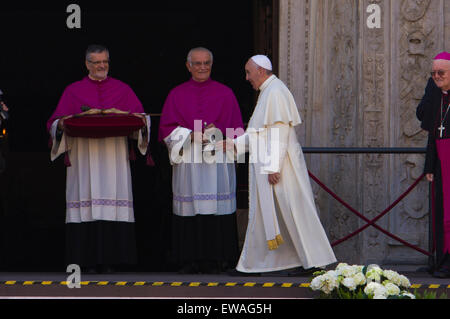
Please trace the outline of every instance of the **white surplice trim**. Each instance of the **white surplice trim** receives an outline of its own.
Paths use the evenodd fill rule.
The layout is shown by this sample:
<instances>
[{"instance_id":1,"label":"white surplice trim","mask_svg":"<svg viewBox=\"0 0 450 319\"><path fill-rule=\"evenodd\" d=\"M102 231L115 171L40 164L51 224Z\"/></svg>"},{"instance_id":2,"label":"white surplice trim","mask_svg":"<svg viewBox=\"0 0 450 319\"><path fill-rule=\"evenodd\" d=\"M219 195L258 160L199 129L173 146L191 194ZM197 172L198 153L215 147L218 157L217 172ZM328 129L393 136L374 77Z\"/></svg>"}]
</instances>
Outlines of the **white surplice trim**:
<instances>
[{"instance_id":1,"label":"white surplice trim","mask_svg":"<svg viewBox=\"0 0 450 319\"><path fill-rule=\"evenodd\" d=\"M98 220L128 222L134 222L134 217L131 174L130 169L128 143L127 137L109 137L100 139L88 138L74 138L70 154L71 167L67 167L66 192L66 223L72 223L89 222Z\"/></svg>"},{"instance_id":2,"label":"white surplice trim","mask_svg":"<svg viewBox=\"0 0 450 319\"><path fill-rule=\"evenodd\" d=\"M63 133L59 142L56 138L58 119L52 125L50 132L53 141L51 156L52 161L62 154L68 152L72 166L67 168L66 195L66 223L72 223L89 222L99 220L127 222L134 222L134 217L131 178L128 155L128 143L126 137L114 137L99 139L94 139L70 137ZM147 133L144 137L141 130L134 132L131 137L138 139L138 150L145 155L150 138L150 117L146 114ZM112 151L112 156L107 156L108 150ZM98 159L91 163L92 158ZM92 175L99 178L92 179ZM90 154L83 155L86 151Z\"/></svg>"},{"instance_id":3,"label":"white surplice trim","mask_svg":"<svg viewBox=\"0 0 450 319\"><path fill-rule=\"evenodd\" d=\"M64 132L62 135L61 139L57 140L56 136L57 130L57 126L59 122L59 118L53 122L51 127L50 132L52 139L52 146L50 155L51 159L51 161L53 161L57 158L62 154L63 154L71 149L73 143L73 139L69 136L67 136Z\"/></svg>"},{"instance_id":4,"label":"white surplice trim","mask_svg":"<svg viewBox=\"0 0 450 319\"><path fill-rule=\"evenodd\" d=\"M143 136L142 131L143 129L134 132L131 136L134 139L138 141L137 146L142 155L145 155L147 151L148 144L150 140L151 124L151 120L150 115L144 114L146 113L140 113L145 116L146 120L146 125L147 133L145 137Z\"/></svg>"},{"instance_id":5,"label":"white surplice trim","mask_svg":"<svg viewBox=\"0 0 450 319\"><path fill-rule=\"evenodd\" d=\"M182 153L185 152L190 151L190 139L190 135L192 130L179 126L173 130L164 140L168 148L170 164L175 165L181 163L183 159L183 154L189 158L190 158L190 155Z\"/></svg>"},{"instance_id":6,"label":"white surplice trim","mask_svg":"<svg viewBox=\"0 0 450 319\"><path fill-rule=\"evenodd\" d=\"M181 127L177 127L171 134L164 139L169 151L169 156L173 171L172 190L173 188L173 214L180 216L211 215L227 215L236 212L236 179L234 163L227 163L225 153L216 151L215 158L221 157L223 163L214 163L205 161L202 155L201 145L194 145L190 140L190 136L191 130ZM201 148L197 151L195 147Z\"/></svg>"}]
</instances>

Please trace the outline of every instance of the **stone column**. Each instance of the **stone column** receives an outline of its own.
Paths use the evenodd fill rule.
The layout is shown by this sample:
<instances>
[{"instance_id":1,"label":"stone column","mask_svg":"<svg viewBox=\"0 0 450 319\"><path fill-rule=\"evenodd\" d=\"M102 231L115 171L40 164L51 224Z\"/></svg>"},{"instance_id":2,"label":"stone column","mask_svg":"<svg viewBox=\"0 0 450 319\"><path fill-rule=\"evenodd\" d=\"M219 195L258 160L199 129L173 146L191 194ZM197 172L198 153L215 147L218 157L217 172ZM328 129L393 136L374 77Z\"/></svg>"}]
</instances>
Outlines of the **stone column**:
<instances>
[{"instance_id":1,"label":"stone column","mask_svg":"<svg viewBox=\"0 0 450 319\"><path fill-rule=\"evenodd\" d=\"M280 77L292 90L298 104L304 123L298 130L299 138L303 146L324 147L351 147L359 144L357 131L358 115L358 88L357 66L358 62L357 13L358 3L352 0L329 1L325 0L303 1L280 1ZM307 159L309 170L351 205L357 207L360 200L358 192L358 174L352 174L348 172L357 172L357 157L350 155L309 155ZM330 240L335 241L358 227L358 219L313 183L313 187L320 216ZM352 252L359 251L359 240L355 238L336 247L335 251L340 260L346 260L357 263L358 257Z\"/></svg>"},{"instance_id":2,"label":"stone column","mask_svg":"<svg viewBox=\"0 0 450 319\"><path fill-rule=\"evenodd\" d=\"M393 129L390 133L392 146L407 147L426 147L427 134L420 129L420 124L415 115L415 110L423 95L425 86L428 81L432 58L443 49L444 32L444 2L440 0L426 0L420 1L404 0L392 2L390 6L392 31L390 44L392 55L390 62L391 73L390 80L392 84L389 94L391 95L390 114ZM428 250L428 183L424 181L406 198L399 205L389 216L389 230L408 242ZM392 178L392 195L399 195L420 176L423 171L424 155L399 155L394 157L390 171ZM396 241L390 239L386 242L387 249L385 258L391 262L421 263L426 262L426 257L422 254L404 246Z\"/></svg>"}]
</instances>

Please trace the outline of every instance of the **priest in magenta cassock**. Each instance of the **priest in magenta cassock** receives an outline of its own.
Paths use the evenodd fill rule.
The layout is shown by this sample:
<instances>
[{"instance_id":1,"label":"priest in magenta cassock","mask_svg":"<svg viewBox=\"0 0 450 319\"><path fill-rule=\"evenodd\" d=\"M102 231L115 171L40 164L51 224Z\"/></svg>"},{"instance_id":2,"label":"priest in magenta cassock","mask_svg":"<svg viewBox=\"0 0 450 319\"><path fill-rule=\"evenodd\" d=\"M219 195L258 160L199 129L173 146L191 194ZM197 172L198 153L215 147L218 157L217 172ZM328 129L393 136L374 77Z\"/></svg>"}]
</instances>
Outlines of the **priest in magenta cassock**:
<instances>
[{"instance_id":1,"label":"priest in magenta cassock","mask_svg":"<svg viewBox=\"0 0 450 319\"><path fill-rule=\"evenodd\" d=\"M113 266L135 264L137 260L135 236L133 202L128 140L126 136L97 138L72 137L65 133L64 121L76 114L80 114L88 108L92 110L114 110L118 112L125 111L140 117L145 124L141 130L134 133L134 138L138 139L138 147L142 155L146 153L149 139L150 119L145 114L142 104L129 86L118 80L108 76L109 64L109 53L106 47L91 44L86 51L86 66L89 72L88 76L70 85L65 89L56 109L46 124L52 138L51 161L64 154L67 163L66 190L66 260L68 264L77 264L87 271L111 272Z\"/></svg>"},{"instance_id":2,"label":"priest in magenta cassock","mask_svg":"<svg viewBox=\"0 0 450 319\"><path fill-rule=\"evenodd\" d=\"M192 76L190 80L179 85L170 91L163 107L159 130L159 140L165 142L168 148L172 171L173 210L172 221L172 261L178 266L181 273L216 273L229 267L233 267L238 257L238 240L236 220L236 179L234 161L228 162L223 157L220 163L204 160L203 155L214 149L214 144L205 145L205 137L213 130L220 130L219 134L213 135L218 139L228 133L227 129L240 129L236 136L243 133L243 126L240 109L235 96L230 88L210 78L213 56L211 52L204 48L195 48L188 53L186 65Z\"/></svg>"},{"instance_id":3,"label":"priest in magenta cassock","mask_svg":"<svg viewBox=\"0 0 450 319\"><path fill-rule=\"evenodd\" d=\"M450 53L446 52L442 52L435 57L433 61L432 72L432 77L440 92L430 95L429 109L424 114L422 125L423 128L429 131L426 157L424 171L428 180L434 183L434 214L433 218L434 236L434 241L436 245L436 250L437 264L433 276L441 278L450 278L450 169L450 100Z\"/></svg>"},{"instance_id":4,"label":"priest in magenta cassock","mask_svg":"<svg viewBox=\"0 0 450 319\"><path fill-rule=\"evenodd\" d=\"M302 122L294 99L287 87L272 72L272 64L266 56L258 55L250 58L245 67L246 77L255 90L260 91L256 105L245 133L232 141L217 143L218 148L229 149L230 145L236 150L238 157L249 151L249 219L244 244L236 270L245 273L256 273L278 271L299 268L308 269L326 266L337 261L317 213L307 169L301 148L296 136L295 127Z\"/></svg>"}]
</instances>

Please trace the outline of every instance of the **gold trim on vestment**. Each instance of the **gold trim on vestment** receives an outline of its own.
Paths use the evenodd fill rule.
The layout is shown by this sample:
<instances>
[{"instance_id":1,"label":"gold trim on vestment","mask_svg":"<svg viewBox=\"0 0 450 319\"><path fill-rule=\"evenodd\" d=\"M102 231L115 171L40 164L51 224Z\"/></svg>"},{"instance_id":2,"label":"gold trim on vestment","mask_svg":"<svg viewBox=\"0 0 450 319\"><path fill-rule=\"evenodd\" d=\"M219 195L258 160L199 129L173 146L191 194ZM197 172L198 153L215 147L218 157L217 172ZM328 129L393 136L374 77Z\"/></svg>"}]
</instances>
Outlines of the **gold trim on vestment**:
<instances>
[{"instance_id":1,"label":"gold trim on vestment","mask_svg":"<svg viewBox=\"0 0 450 319\"><path fill-rule=\"evenodd\" d=\"M276 235L275 239L269 240L267 242L269 250L274 250L278 248L279 246L280 245L284 243L284 241L281 235L279 234L277 235Z\"/></svg>"}]
</instances>

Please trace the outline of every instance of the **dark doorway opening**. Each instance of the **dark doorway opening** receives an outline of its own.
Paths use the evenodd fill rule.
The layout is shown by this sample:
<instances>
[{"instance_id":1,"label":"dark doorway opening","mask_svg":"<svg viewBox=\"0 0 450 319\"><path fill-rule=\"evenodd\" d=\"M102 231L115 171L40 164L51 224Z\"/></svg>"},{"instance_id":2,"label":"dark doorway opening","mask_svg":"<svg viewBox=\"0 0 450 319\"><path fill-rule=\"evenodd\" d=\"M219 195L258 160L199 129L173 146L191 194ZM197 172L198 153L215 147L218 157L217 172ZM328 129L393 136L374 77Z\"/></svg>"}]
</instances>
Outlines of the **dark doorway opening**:
<instances>
[{"instance_id":1,"label":"dark doorway opening","mask_svg":"<svg viewBox=\"0 0 450 319\"><path fill-rule=\"evenodd\" d=\"M264 53L277 59L274 37L276 33L277 0L234 1L129 1L120 3L107 1L72 1L16 3L3 1L0 7L0 28L3 32L0 59L0 87L11 110L7 130L7 138L3 139L2 152L6 160L6 169L0 176L0 223L2 227L0 234L0 271L44 271L65 270L64 251L65 191L65 168L62 158L50 161L45 123L52 113L65 87L85 76L84 53L88 44L97 43L108 46L111 56L111 75L130 85L142 102L147 113L152 113L152 155L157 165L151 168L145 165L145 158L139 157L132 164L133 186L139 259L139 270L167 270L166 259L170 242L171 171L165 147L156 141L159 117L163 103L170 89L188 79L189 75L184 65L187 52L193 47L202 46L209 48L214 54L213 78L232 88L240 105L244 121L248 121L254 106L255 94L246 82L243 67L248 58L255 53ZM66 22L70 14L66 10L70 3L79 4L81 11L81 29L69 29ZM243 179L238 184L246 184L246 167L239 167ZM246 205L247 199L243 197L242 203Z\"/></svg>"}]
</instances>

